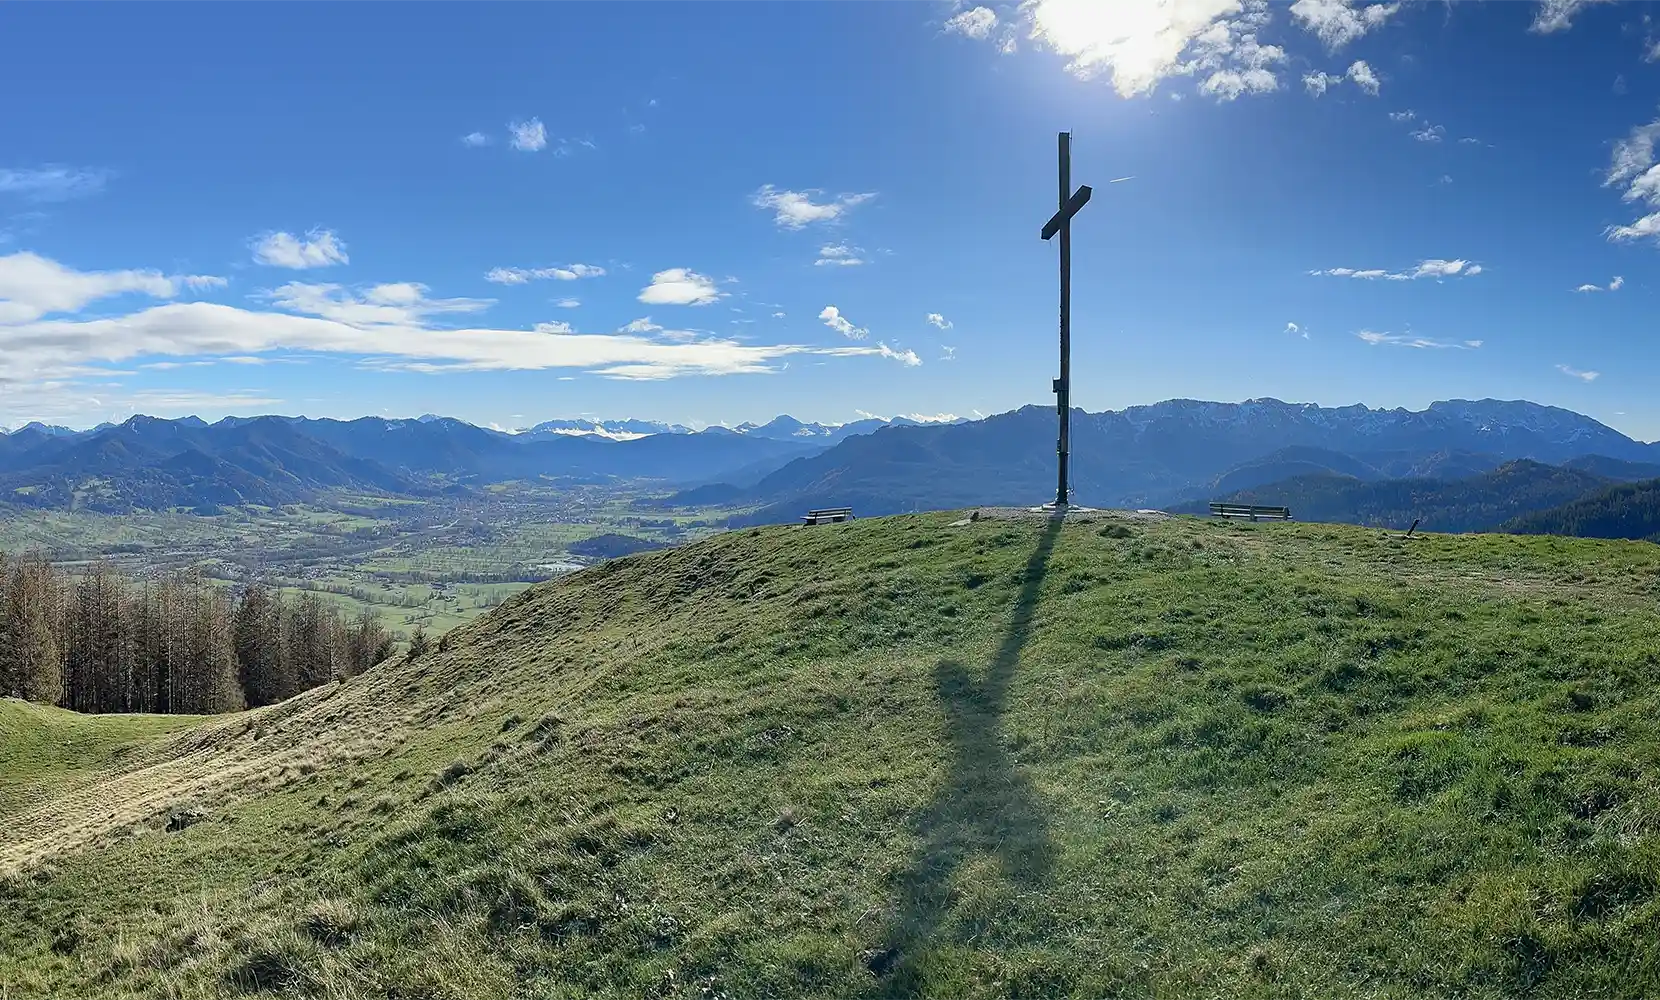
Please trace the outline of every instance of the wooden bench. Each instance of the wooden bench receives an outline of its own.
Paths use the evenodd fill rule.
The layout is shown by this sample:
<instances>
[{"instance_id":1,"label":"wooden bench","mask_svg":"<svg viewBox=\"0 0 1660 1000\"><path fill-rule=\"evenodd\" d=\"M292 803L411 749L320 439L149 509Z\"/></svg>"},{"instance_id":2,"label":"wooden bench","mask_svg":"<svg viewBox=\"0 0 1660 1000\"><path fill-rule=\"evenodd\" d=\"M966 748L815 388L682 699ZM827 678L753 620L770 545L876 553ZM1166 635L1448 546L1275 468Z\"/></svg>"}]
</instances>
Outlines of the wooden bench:
<instances>
[{"instance_id":1,"label":"wooden bench","mask_svg":"<svg viewBox=\"0 0 1660 1000\"><path fill-rule=\"evenodd\" d=\"M1244 518L1252 521L1263 520L1293 520L1288 506L1269 506L1215 502L1209 502L1211 516Z\"/></svg>"},{"instance_id":2,"label":"wooden bench","mask_svg":"<svg viewBox=\"0 0 1660 1000\"><path fill-rule=\"evenodd\" d=\"M814 525L824 523L836 523L853 519L852 507L837 507L811 510L802 518L807 525Z\"/></svg>"}]
</instances>

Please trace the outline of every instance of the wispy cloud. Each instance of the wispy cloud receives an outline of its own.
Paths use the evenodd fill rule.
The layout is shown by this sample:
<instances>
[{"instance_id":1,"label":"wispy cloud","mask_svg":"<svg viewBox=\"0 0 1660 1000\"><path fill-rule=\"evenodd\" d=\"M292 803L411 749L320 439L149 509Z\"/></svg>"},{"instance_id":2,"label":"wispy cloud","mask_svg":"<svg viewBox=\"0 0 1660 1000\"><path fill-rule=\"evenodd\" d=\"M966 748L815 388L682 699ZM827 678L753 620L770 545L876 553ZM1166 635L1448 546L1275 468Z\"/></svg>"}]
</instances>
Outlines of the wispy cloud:
<instances>
[{"instance_id":1,"label":"wispy cloud","mask_svg":"<svg viewBox=\"0 0 1660 1000\"><path fill-rule=\"evenodd\" d=\"M534 117L526 121L511 122L508 124L509 144L516 150L530 152L540 151L548 145L546 128L539 118Z\"/></svg>"},{"instance_id":2,"label":"wispy cloud","mask_svg":"<svg viewBox=\"0 0 1660 1000\"><path fill-rule=\"evenodd\" d=\"M944 31L960 34L972 39L984 39L989 36L998 23L998 17L994 11L986 7L980 6L957 13L944 23Z\"/></svg>"},{"instance_id":3,"label":"wispy cloud","mask_svg":"<svg viewBox=\"0 0 1660 1000\"><path fill-rule=\"evenodd\" d=\"M1583 293L1588 292L1616 291L1623 287L1624 281L1623 276L1614 276L1606 287L1589 283L1578 286L1574 291Z\"/></svg>"},{"instance_id":4,"label":"wispy cloud","mask_svg":"<svg viewBox=\"0 0 1660 1000\"><path fill-rule=\"evenodd\" d=\"M1356 337L1371 345L1400 347L1418 349L1455 349L1460 350L1479 349L1483 344L1482 340L1466 340L1458 342L1440 341L1429 338L1410 335L1398 335L1385 332L1363 330L1356 333Z\"/></svg>"},{"instance_id":5,"label":"wispy cloud","mask_svg":"<svg viewBox=\"0 0 1660 1000\"><path fill-rule=\"evenodd\" d=\"M941 330L947 330L952 328L953 324L941 314L936 312L927 313L926 322L935 327Z\"/></svg>"},{"instance_id":6,"label":"wispy cloud","mask_svg":"<svg viewBox=\"0 0 1660 1000\"><path fill-rule=\"evenodd\" d=\"M1541 0L1534 19L1529 30L1538 33L1550 33L1570 28L1574 16L1581 8L1607 0Z\"/></svg>"},{"instance_id":7,"label":"wispy cloud","mask_svg":"<svg viewBox=\"0 0 1660 1000\"><path fill-rule=\"evenodd\" d=\"M226 279L210 276L184 275L167 276L155 270L128 270L81 272L67 268L55 261L30 252L21 252L0 257L0 325L29 322L51 314L76 312L91 302L123 294L135 293L161 299L173 299L184 291L223 286ZM7 350L22 346L9 342L0 328L0 344Z\"/></svg>"},{"instance_id":8,"label":"wispy cloud","mask_svg":"<svg viewBox=\"0 0 1660 1000\"><path fill-rule=\"evenodd\" d=\"M52 165L33 168L8 169L0 167L0 194L16 195L28 201L41 202L56 202L97 194L102 190L110 175L108 171L88 168L79 168Z\"/></svg>"},{"instance_id":9,"label":"wispy cloud","mask_svg":"<svg viewBox=\"0 0 1660 1000\"><path fill-rule=\"evenodd\" d=\"M549 280L571 281L583 278L604 276L607 272L603 267L581 263L540 268L496 267L486 273L485 280L500 284L524 284L533 280Z\"/></svg>"},{"instance_id":10,"label":"wispy cloud","mask_svg":"<svg viewBox=\"0 0 1660 1000\"><path fill-rule=\"evenodd\" d=\"M1579 370L1564 364L1559 364L1555 366L1559 371L1568 376L1579 379L1585 382L1592 382L1600 376L1600 372L1589 370Z\"/></svg>"},{"instance_id":11,"label":"wispy cloud","mask_svg":"<svg viewBox=\"0 0 1660 1000\"><path fill-rule=\"evenodd\" d=\"M861 340L868 336L868 330L856 326L840 313L839 309L833 305L827 305L821 312L818 318L827 326L833 330L850 339Z\"/></svg>"},{"instance_id":12,"label":"wispy cloud","mask_svg":"<svg viewBox=\"0 0 1660 1000\"><path fill-rule=\"evenodd\" d=\"M1335 75L1319 71L1303 75L1302 79L1306 90L1311 96L1319 97L1325 94L1328 89L1350 79L1364 92L1372 96L1377 96L1380 89L1380 81L1370 66L1363 60L1356 60L1343 75Z\"/></svg>"},{"instance_id":13,"label":"wispy cloud","mask_svg":"<svg viewBox=\"0 0 1660 1000\"><path fill-rule=\"evenodd\" d=\"M1616 144L1604 186L1623 186L1622 200L1626 202L1644 202L1652 209L1660 209L1660 165L1655 162L1655 144L1660 135L1660 118L1633 129L1627 137ZM1618 242L1650 237L1660 237L1660 211L1653 211L1627 225L1609 227L1604 233L1609 240Z\"/></svg>"},{"instance_id":14,"label":"wispy cloud","mask_svg":"<svg viewBox=\"0 0 1660 1000\"><path fill-rule=\"evenodd\" d=\"M485 133L475 131L466 135L462 136L460 140L462 144L471 147L481 147L489 144L491 140Z\"/></svg>"},{"instance_id":15,"label":"wispy cloud","mask_svg":"<svg viewBox=\"0 0 1660 1000\"><path fill-rule=\"evenodd\" d=\"M1423 127L1412 131L1409 135L1415 140L1421 142L1440 142L1447 132L1444 126L1437 124L1427 124Z\"/></svg>"},{"instance_id":16,"label":"wispy cloud","mask_svg":"<svg viewBox=\"0 0 1660 1000\"><path fill-rule=\"evenodd\" d=\"M942 355L939 360L943 362L950 362L955 360L956 347L951 345L941 345Z\"/></svg>"},{"instance_id":17,"label":"wispy cloud","mask_svg":"<svg viewBox=\"0 0 1660 1000\"><path fill-rule=\"evenodd\" d=\"M308 269L350 263L345 244L331 230L313 229L302 238L284 231L269 232L254 238L250 244L254 261L259 264L294 269Z\"/></svg>"},{"instance_id":18,"label":"wispy cloud","mask_svg":"<svg viewBox=\"0 0 1660 1000\"><path fill-rule=\"evenodd\" d=\"M556 301L555 305L561 308L571 309L580 307L581 303L579 299L573 298L563 298Z\"/></svg>"},{"instance_id":19,"label":"wispy cloud","mask_svg":"<svg viewBox=\"0 0 1660 1000\"><path fill-rule=\"evenodd\" d=\"M1373 280L1379 279L1399 281L1427 278L1439 279L1474 276L1482 273L1482 266L1460 259L1424 259L1409 271L1392 272L1384 269L1356 269L1344 267L1310 270L1308 274L1316 276L1327 276Z\"/></svg>"},{"instance_id":20,"label":"wispy cloud","mask_svg":"<svg viewBox=\"0 0 1660 1000\"><path fill-rule=\"evenodd\" d=\"M1285 332L1291 334L1297 335L1304 339L1309 339L1309 332L1298 324L1294 322L1288 322L1286 326Z\"/></svg>"},{"instance_id":21,"label":"wispy cloud","mask_svg":"<svg viewBox=\"0 0 1660 1000\"><path fill-rule=\"evenodd\" d=\"M1335 50L1343 47L1383 24L1401 9L1401 3L1366 3L1358 5L1351 0L1296 0L1289 9L1293 20L1315 35L1329 48Z\"/></svg>"},{"instance_id":22,"label":"wispy cloud","mask_svg":"<svg viewBox=\"0 0 1660 1000\"><path fill-rule=\"evenodd\" d=\"M781 190L769 184L761 187L751 197L751 203L757 207L774 211L774 222L782 228L795 230L817 222L830 222L838 219L850 209L875 197L874 193L842 194L828 197L816 190L799 191ZM826 201L815 201L821 197L827 197Z\"/></svg>"},{"instance_id":23,"label":"wispy cloud","mask_svg":"<svg viewBox=\"0 0 1660 1000\"><path fill-rule=\"evenodd\" d=\"M80 272L35 255L13 255L0 261L0 408L14 408L24 392L52 391L67 399L73 384L113 375L107 364L135 359L184 365L200 357L251 357L275 351L302 351L355 358L365 368L435 374L453 371L579 369L612 378L647 379L776 371L790 356L879 357L919 365L913 353L878 344L829 348L795 344L759 344L675 331L605 334L566 333L564 323L543 324L539 329L502 329L479 325L453 326L457 320L474 318L491 304L489 300L435 297L419 282L397 282L354 288L333 284L289 283L266 294L264 310L205 302L172 302L112 316L44 318L55 313L72 313L95 299L134 291L163 299L176 295L185 283L153 271Z\"/></svg>"},{"instance_id":24,"label":"wispy cloud","mask_svg":"<svg viewBox=\"0 0 1660 1000\"><path fill-rule=\"evenodd\" d=\"M862 248L852 246L845 242L821 246L818 258L815 262L815 266L831 265L836 266L855 266L867 263L866 259L861 256L864 252Z\"/></svg>"},{"instance_id":25,"label":"wispy cloud","mask_svg":"<svg viewBox=\"0 0 1660 1000\"><path fill-rule=\"evenodd\" d=\"M651 283L638 295L638 301L648 304L683 305L697 306L710 304L726 295L717 289L714 280L685 268L673 268L654 273Z\"/></svg>"}]
</instances>

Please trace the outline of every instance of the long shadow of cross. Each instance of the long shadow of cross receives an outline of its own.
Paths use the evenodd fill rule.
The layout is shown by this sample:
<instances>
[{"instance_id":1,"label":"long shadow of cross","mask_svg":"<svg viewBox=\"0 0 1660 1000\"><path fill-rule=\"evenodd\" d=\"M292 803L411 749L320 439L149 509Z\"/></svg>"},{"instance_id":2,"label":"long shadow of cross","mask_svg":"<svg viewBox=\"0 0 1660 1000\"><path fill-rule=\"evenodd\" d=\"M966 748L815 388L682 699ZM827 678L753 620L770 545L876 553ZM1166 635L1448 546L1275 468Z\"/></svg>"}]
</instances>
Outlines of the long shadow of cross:
<instances>
[{"instance_id":1,"label":"long shadow of cross","mask_svg":"<svg viewBox=\"0 0 1660 1000\"><path fill-rule=\"evenodd\" d=\"M1053 847L1042 808L1030 784L1003 747L999 731L1006 698L1022 650L1025 646L1052 550L1061 527L1060 517L1048 523L1027 563L1005 636L982 681L977 684L961 662L942 660L935 669L937 690L945 711L953 756L946 782L914 821L923 842L911 867L897 881L897 909L885 937L885 947L866 963L880 978L874 995L885 997L913 996L920 987L915 961L937 937L951 907L951 876L965 861L979 854L997 856L1005 878L1022 887L1033 887L1044 882L1052 864Z\"/></svg>"}]
</instances>

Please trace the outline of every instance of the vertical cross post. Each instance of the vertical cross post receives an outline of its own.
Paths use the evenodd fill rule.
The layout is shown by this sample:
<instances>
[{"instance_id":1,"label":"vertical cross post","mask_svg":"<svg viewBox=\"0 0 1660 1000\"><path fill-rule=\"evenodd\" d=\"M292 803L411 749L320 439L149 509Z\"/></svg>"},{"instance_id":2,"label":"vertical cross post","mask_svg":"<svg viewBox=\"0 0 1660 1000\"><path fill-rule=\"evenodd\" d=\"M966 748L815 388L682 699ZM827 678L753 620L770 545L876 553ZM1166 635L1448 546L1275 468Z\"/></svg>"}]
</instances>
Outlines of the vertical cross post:
<instances>
[{"instance_id":1,"label":"vertical cross post","mask_svg":"<svg viewBox=\"0 0 1660 1000\"><path fill-rule=\"evenodd\" d=\"M1063 507L1069 503L1069 439L1070 421L1069 400L1070 380L1070 274L1071 268L1070 215L1065 214L1067 200L1071 193L1070 174L1071 134L1062 131L1058 136L1059 183L1058 188L1058 212L1063 213L1059 236L1060 278L1059 321L1060 353L1059 377L1055 387L1058 411L1058 480L1056 504Z\"/></svg>"},{"instance_id":2,"label":"vertical cross post","mask_svg":"<svg viewBox=\"0 0 1660 1000\"><path fill-rule=\"evenodd\" d=\"M1060 291L1059 314L1060 344L1060 371L1051 388L1057 398L1059 429L1057 442L1058 480L1055 506L1064 508L1069 502L1070 410L1070 277L1071 266L1070 223L1072 218L1088 201L1092 192L1088 186L1080 186L1074 193L1070 181L1070 161L1071 133L1062 131L1058 136L1058 210L1043 227L1041 235L1046 242L1058 232L1060 236Z\"/></svg>"}]
</instances>

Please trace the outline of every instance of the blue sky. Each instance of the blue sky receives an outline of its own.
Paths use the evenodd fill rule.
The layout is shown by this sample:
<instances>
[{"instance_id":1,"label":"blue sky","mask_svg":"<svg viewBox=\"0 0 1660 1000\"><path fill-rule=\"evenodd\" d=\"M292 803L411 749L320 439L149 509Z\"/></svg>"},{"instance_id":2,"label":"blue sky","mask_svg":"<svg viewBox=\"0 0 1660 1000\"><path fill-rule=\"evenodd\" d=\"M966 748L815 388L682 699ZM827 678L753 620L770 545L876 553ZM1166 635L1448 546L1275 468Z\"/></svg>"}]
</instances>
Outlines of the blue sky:
<instances>
[{"instance_id":1,"label":"blue sky","mask_svg":"<svg viewBox=\"0 0 1660 1000\"><path fill-rule=\"evenodd\" d=\"M1660 438L1660 355L1652 325L1660 185L1653 146L1660 133L1660 25L1643 6L1608 3L1405 3L1033 0L1027 3L443 4L103 6L3 4L1 81L0 142L0 425L38 418L80 426L133 413L449 414L506 427L582 415L730 424L784 413L831 422L892 413L980 415L1053 399L1056 251L1037 234L1055 204L1055 131L1074 130L1074 180L1097 191L1074 228L1074 403L1094 411L1178 396L1420 407L1437 398L1521 397L1580 410L1641 438Z\"/></svg>"}]
</instances>

